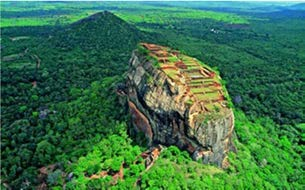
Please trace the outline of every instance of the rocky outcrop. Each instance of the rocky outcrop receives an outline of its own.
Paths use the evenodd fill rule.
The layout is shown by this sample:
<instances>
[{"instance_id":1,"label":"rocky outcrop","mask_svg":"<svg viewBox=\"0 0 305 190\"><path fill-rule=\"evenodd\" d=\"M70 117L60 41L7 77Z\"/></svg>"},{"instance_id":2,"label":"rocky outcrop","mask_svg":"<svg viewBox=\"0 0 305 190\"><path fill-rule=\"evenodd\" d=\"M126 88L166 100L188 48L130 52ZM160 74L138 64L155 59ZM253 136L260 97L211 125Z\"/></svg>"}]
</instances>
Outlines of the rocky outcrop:
<instances>
[{"instance_id":1,"label":"rocky outcrop","mask_svg":"<svg viewBox=\"0 0 305 190\"><path fill-rule=\"evenodd\" d=\"M135 131L144 133L148 141L149 146L154 144L175 145L181 149L186 150L192 155L195 160L202 159L203 163L211 163L223 167L227 167L227 152L234 147L231 140L234 124L234 116L232 110L227 106L227 102L225 96L225 91L219 83L221 79L210 68L206 67L200 66L197 60L186 57L179 52L171 50L167 48L150 44L142 44L138 49L134 51L130 60L130 68L127 79L125 92L127 96L132 123Z\"/></svg>"}]
</instances>

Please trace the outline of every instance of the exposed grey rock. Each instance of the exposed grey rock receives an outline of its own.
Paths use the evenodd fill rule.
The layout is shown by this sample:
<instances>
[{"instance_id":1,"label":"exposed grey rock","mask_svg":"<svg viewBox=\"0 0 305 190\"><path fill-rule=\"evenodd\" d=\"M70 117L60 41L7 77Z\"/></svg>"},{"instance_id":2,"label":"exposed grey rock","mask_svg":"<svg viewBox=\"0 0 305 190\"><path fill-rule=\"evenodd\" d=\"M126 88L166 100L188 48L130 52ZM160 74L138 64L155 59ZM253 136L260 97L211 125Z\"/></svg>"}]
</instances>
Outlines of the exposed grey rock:
<instances>
[{"instance_id":1,"label":"exposed grey rock","mask_svg":"<svg viewBox=\"0 0 305 190\"><path fill-rule=\"evenodd\" d=\"M127 88L126 92L132 117L132 123L136 131L143 131L149 141L149 145L155 144L172 145L177 145L180 149L187 150L195 160L202 159L203 163L210 163L215 164L220 167L225 167L224 162L226 159L228 151L234 147L231 139L234 126L234 116L231 109L225 108L220 116L213 118L212 116L207 122L201 122L193 119L194 112L196 115L196 110L200 110L202 105L198 104L193 106L191 111L184 101L176 101L185 90L183 86L178 85L168 78L166 74L159 69L152 66L151 62L144 56L134 51L130 60L130 69L127 76L127 80L126 84Z\"/></svg>"}]
</instances>

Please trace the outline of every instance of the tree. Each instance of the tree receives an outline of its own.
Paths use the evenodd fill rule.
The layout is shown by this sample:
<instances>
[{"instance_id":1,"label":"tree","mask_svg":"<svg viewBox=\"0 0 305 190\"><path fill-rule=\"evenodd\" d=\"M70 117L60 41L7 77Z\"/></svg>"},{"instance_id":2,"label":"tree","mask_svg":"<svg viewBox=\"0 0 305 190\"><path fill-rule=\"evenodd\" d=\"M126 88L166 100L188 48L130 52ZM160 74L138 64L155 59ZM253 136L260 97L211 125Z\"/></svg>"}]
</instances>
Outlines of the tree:
<instances>
[{"instance_id":1,"label":"tree","mask_svg":"<svg viewBox=\"0 0 305 190\"><path fill-rule=\"evenodd\" d=\"M41 165L48 164L52 159L56 152L56 147L50 143L46 140L43 140L37 144L36 151L34 157L38 162Z\"/></svg>"}]
</instances>

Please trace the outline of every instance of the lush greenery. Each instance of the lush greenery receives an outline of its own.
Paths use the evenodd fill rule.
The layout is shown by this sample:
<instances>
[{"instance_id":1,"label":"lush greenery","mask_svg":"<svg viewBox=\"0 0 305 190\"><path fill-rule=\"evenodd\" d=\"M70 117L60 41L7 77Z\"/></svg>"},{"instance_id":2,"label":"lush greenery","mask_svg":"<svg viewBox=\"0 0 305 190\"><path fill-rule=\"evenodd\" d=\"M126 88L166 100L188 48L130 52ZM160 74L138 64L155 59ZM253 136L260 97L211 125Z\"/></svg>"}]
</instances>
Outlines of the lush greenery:
<instances>
[{"instance_id":1,"label":"lush greenery","mask_svg":"<svg viewBox=\"0 0 305 190\"><path fill-rule=\"evenodd\" d=\"M1 118L2 122L1 135L1 182L3 186L15 189L32 189L44 183L51 187L61 189L65 184L67 189L107 187L126 189L134 188L135 183L142 188L189 189L221 189L225 187L229 189L304 189L305 127L304 69L305 56L304 51L305 27L304 15L296 5L288 6L287 11L267 12L279 8L278 6L266 7L262 13L249 9L250 5L245 9L231 8L225 7L225 13L206 5L189 4L182 9L183 3L84 3L6 2L1 4L2 11L1 26L1 83ZM129 119L126 108L116 93L116 88L124 83L124 73L128 68L128 61L131 52L141 40L156 43L176 48L214 67L218 67L234 103L236 119L236 132L235 143L239 152L230 154L230 167L226 170L200 164L191 160L188 154L179 150L175 147L168 147L149 171L144 171L142 160L136 162L140 153L147 148L138 145L126 135L128 130L127 125ZM115 183L108 177L90 180L89 177L102 171L116 172L124 162L124 180ZM49 172L47 179L40 179L38 169L54 163L58 165L57 169ZM108 12L95 15L69 25L67 24L104 9L113 11L115 15ZM114 15L124 18L129 24ZM66 177L72 173L73 177Z\"/></svg>"},{"instance_id":2,"label":"lush greenery","mask_svg":"<svg viewBox=\"0 0 305 190\"><path fill-rule=\"evenodd\" d=\"M237 107L241 109L255 120L256 116L267 116L281 124L291 124L304 123L304 112L305 100L303 97L304 85L304 73L305 47L301 45L304 41L304 19L297 19L287 18L283 20L265 21L254 22L249 25L230 25L193 19L183 19L171 25L153 24L140 23L138 27L146 28L159 34L155 37L165 45L185 51L186 53L206 62L213 66L218 68L223 78L227 81L227 85L229 92ZM291 34L290 28L294 29L295 33Z\"/></svg>"},{"instance_id":3,"label":"lush greenery","mask_svg":"<svg viewBox=\"0 0 305 190\"><path fill-rule=\"evenodd\" d=\"M87 21L76 23L68 28L57 28L53 30L46 28L38 28L35 33L31 28L9 29L3 31L3 40L7 48L3 49L3 57L16 53L23 52L28 49L27 53L22 57L7 61L3 61L2 78L2 105L1 114L3 123L2 132L2 176L14 186L20 188L27 178L31 184L36 184L37 168L53 162L69 160L75 160L93 146L94 143L111 134L118 122L125 122L124 109L115 109L119 103L115 94L116 84L122 79L122 74L128 67L128 60L132 51L142 36L141 32L109 13L97 15L91 20L94 24L86 26ZM24 35L32 35L27 39L14 41L9 39L7 35L19 35L20 31ZM34 55L38 55L41 60L40 66L38 68ZM92 36L88 39L88 36L82 37L85 31ZM105 27L93 28L97 23ZM103 79L102 86L97 82L91 83ZM95 89L94 94L87 89ZM9 67L13 64L19 67ZM106 32L110 30L111 34ZM110 28L106 27L107 23ZM37 86L33 85L34 81Z\"/></svg>"},{"instance_id":4,"label":"lush greenery","mask_svg":"<svg viewBox=\"0 0 305 190\"><path fill-rule=\"evenodd\" d=\"M247 17L240 16L232 13L224 13L212 11L202 11L184 8L164 7L161 10L154 6L148 5L143 6L142 3L135 3L126 5L124 2L120 3L98 2L89 3L80 2L76 4L55 2L51 4L42 2L34 4L36 5L23 3L17 5L12 2L1 3L5 11L2 12L1 27L18 26L31 26L54 25L58 25L71 23L102 10L110 10L117 13L120 17L129 21L139 23L139 22L150 23L160 23L167 24L173 22L173 18L179 19L180 18L209 19L231 23L241 24L248 23ZM137 9L137 14L134 14L134 9Z\"/></svg>"},{"instance_id":5,"label":"lush greenery","mask_svg":"<svg viewBox=\"0 0 305 190\"><path fill-rule=\"evenodd\" d=\"M117 183L117 189L129 189L133 187L137 180L140 180L139 186L142 188L175 189L221 189L225 186L228 189L288 189L293 186L296 189L302 189L301 184L305 182L303 177L304 173L300 169L302 162L300 156L292 150L292 144L286 136L279 136L276 131L275 125L271 120L265 119L259 119L256 123L249 122L243 113L239 112L235 112L236 118L236 131L240 140L235 142L238 149L238 154L231 153L230 158L231 166L225 171L213 166L208 166L192 161L187 152L182 152L176 147L170 147L163 151L153 168L147 172L143 172L144 168L134 162L139 154L140 148L136 146L130 146L130 142L124 133L120 135L111 136L97 144L92 151L85 156L80 158L78 162L69 169L70 173L72 170L78 177L67 184L70 186L88 188L99 187L110 182L111 178L90 179L84 175L93 170L97 173L110 167L109 162L112 163L119 161L119 166L124 162L130 163L130 167L124 173L124 180ZM115 163L110 165L115 168Z\"/></svg>"},{"instance_id":6,"label":"lush greenery","mask_svg":"<svg viewBox=\"0 0 305 190\"><path fill-rule=\"evenodd\" d=\"M276 189L288 188L292 185L297 189L302 189L301 184L305 182L300 176L304 175L300 169L298 174L295 169L301 166L302 161L299 155L291 151L292 145L285 136L279 138L276 132L274 123L271 120L261 119L254 123L249 122L242 112L235 112L236 118L236 132L240 140L235 142L238 150L238 154L230 154L230 161L231 165L225 172L212 166L206 166L193 162L185 152L181 152L175 147L171 147L163 153L161 157L153 168L142 177L142 187L158 187L168 189L175 187L179 187L183 189L221 189L225 186L226 189Z\"/></svg>"}]
</instances>

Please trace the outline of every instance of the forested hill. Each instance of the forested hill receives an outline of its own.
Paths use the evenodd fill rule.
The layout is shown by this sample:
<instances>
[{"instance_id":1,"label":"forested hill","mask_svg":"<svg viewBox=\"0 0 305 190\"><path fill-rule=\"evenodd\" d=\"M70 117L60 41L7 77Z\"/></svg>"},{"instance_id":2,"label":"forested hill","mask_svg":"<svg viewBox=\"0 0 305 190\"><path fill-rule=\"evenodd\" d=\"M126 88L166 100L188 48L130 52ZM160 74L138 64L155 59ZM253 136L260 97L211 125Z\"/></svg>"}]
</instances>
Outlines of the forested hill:
<instances>
[{"instance_id":1,"label":"forested hill","mask_svg":"<svg viewBox=\"0 0 305 190\"><path fill-rule=\"evenodd\" d=\"M38 183L37 178L38 168L56 162L64 163L69 160L75 160L92 148L91 144L104 138L103 134L109 135L116 130L115 126L125 118L122 113L123 109L116 109L118 104L114 88L116 82L122 79L122 75L127 69L131 51L135 48L137 43L144 39L145 35L134 27L108 12L101 12L71 25L48 32L49 28L38 28L35 35L35 28L23 28L25 34L30 30L32 36L22 41L10 40L14 37L10 31L18 31L20 35L24 35L18 28L3 28L3 46L1 59L2 63L2 86L1 90L2 100L1 118L3 123L2 128L2 167L1 172L3 181L17 188L21 188L25 180L29 181L32 185ZM85 89L96 86L93 82L103 79L107 81L93 97L91 97L90 102L95 102L95 107L79 102L82 96L88 93ZM42 29L49 35L40 36ZM73 101L78 103L68 103ZM38 64L36 59L40 60Z\"/></svg>"},{"instance_id":2,"label":"forested hill","mask_svg":"<svg viewBox=\"0 0 305 190\"><path fill-rule=\"evenodd\" d=\"M130 53L136 46L136 44L144 39L146 35L109 12L101 12L92 16L50 33L44 37L39 37L40 32L35 36L22 43L9 40L10 34L10 30L14 31L14 28L4 29L4 35L3 40L6 47L2 53L2 58L16 55L22 53L27 49L27 54L8 61L4 61L2 70L3 78L2 83L4 87L2 91L3 98L14 95L16 100L12 102L5 98L2 104L4 107L2 111L4 118L5 124L11 123L15 120L23 117L27 114L16 114L14 110L19 110L18 106L25 105L26 107L30 103L32 95L37 95L39 100L47 104L72 99L68 92L74 88L84 88L89 86L91 82L109 76L113 76L120 75L127 70ZM31 62L26 66L7 67L5 66L17 61L18 62ZM34 55L40 60L39 68L33 67L36 63L36 59ZM32 82L35 82L35 88L33 88ZM38 111L29 109L29 111ZM25 94L29 97L25 98ZM37 106L43 106L38 104Z\"/></svg>"},{"instance_id":3,"label":"forested hill","mask_svg":"<svg viewBox=\"0 0 305 190\"><path fill-rule=\"evenodd\" d=\"M143 32L140 32L136 27L129 24L124 21L110 12L104 11L92 15L88 17L71 24L56 36L56 42L60 47L73 48L77 47L83 50L88 51L96 50L100 51L120 51L128 54L131 50L130 48L135 46L140 40L144 40L144 36Z\"/></svg>"}]
</instances>

